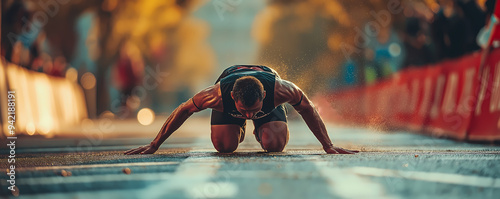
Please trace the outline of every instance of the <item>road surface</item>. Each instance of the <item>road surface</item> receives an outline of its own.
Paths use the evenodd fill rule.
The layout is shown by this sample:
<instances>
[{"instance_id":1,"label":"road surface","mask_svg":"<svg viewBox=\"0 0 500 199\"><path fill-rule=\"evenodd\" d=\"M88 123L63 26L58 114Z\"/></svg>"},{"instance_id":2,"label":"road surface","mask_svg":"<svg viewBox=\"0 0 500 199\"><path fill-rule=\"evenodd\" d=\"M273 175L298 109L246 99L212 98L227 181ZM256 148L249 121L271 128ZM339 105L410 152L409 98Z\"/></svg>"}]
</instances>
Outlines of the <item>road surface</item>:
<instances>
[{"instance_id":1,"label":"road surface","mask_svg":"<svg viewBox=\"0 0 500 199\"><path fill-rule=\"evenodd\" d=\"M110 126L115 128L101 128L77 133L50 139L35 137L18 137L16 152L16 182L19 198L223 198L422 198L498 198L500 194L500 147L487 145L465 143L402 132L385 132L375 128L355 128L326 124L335 145L351 149L362 150L358 155L325 155L319 143L301 120L289 121L290 141L283 153L263 153L252 134L247 133L245 140L234 154L217 154L210 141L208 118L200 117L191 119L168 140L155 155L122 155L125 150L149 143L160 127L163 120L159 120L148 127L134 127L134 121L113 121ZM14 198L8 188L7 175L2 175L0 195L6 198ZM7 150L3 142L1 157L2 170L7 168ZM246 132L253 131L250 121ZM96 121L91 124L97 127L100 122Z\"/></svg>"}]
</instances>

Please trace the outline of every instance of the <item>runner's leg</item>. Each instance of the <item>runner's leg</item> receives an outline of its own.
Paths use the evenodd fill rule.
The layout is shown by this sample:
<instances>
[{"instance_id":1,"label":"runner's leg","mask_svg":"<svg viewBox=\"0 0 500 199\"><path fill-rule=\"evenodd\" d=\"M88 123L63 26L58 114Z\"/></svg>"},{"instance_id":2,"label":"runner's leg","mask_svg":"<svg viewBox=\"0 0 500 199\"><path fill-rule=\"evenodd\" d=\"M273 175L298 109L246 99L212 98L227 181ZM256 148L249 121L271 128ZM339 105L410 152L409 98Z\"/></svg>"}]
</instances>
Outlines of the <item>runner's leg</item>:
<instances>
[{"instance_id":1,"label":"runner's leg","mask_svg":"<svg viewBox=\"0 0 500 199\"><path fill-rule=\"evenodd\" d=\"M261 145L264 150L268 152L282 152L288 142L289 138L289 132L287 124L285 107L279 105L272 113L265 117L260 119L254 120L255 131L254 132L257 140Z\"/></svg>"}]
</instances>

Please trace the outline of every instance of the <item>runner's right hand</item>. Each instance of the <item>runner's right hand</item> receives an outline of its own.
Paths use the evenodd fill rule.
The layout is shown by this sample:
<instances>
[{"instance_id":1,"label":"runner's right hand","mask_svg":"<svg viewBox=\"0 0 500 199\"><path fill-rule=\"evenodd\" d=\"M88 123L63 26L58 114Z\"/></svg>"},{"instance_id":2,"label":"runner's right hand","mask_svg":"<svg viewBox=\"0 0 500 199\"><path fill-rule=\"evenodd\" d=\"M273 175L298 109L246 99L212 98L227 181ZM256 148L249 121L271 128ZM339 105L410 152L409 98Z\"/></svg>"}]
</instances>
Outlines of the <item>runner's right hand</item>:
<instances>
[{"instance_id":1,"label":"runner's right hand","mask_svg":"<svg viewBox=\"0 0 500 199\"><path fill-rule=\"evenodd\" d=\"M324 148L325 152L328 154L354 154L360 152L357 150L352 150L344 149L340 147L336 147L332 146L330 147Z\"/></svg>"}]
</instances>

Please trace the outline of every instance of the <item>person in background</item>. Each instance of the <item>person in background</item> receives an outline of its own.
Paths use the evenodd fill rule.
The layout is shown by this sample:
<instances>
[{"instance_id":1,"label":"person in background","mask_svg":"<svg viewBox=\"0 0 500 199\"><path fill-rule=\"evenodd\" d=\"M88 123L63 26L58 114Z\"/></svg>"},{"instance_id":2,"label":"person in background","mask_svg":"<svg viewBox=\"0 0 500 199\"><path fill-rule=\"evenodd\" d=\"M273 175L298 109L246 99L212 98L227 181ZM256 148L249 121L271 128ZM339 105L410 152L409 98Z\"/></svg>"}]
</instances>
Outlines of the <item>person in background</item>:
<instances>
[{"instance_id":1,"label":"person in background","mask_svg":"<svg viewBox=\"0 0 500 199\"><path fill-rule=\"evenodd\" d=\"M474 41L481 27L484 27L484 12L480 9L475 1L469 0L439 0L438 2L441 7L438 13L435 14L431 27L432 33L432 39L436 48L438 61L448 58L456 58L473 51L480 49Z\"/></svg>"},{"instance_id":2,"label":"person in background","mask_svg":"<svg viewBox=\"0 0 500 199\"><path fill-rule=\"evenodd\" d=\"M377 35L369 39L367 45L365 49L366 63L366 75L367 82L375 81L373 79L381 79L385 78L389 76L393 73L401 69L404 59L404 52L403 43L396 32L392 29L392 24L390 24L381 28Z\"/></svg>"},{"instance_id":3,"label":"person in background","mask_svg":"<svg viewBox=\"0 0 500 199\"><path fill-rule=\"evenodd\" d=\"M483 26L477 36L476 40L478 45L482 48L484 49L487 47L489 38L491 34L493 28L498 22L499 21L497 17L493 14L495 8L496 0L487 0L485 3L486 10L485 23L487 25Z\"/></svg>"},{"instance_id":4,"label":"person in background","mask_svg":"<svg viewBox=\"0 0 500 199\"><path fill-rule=\"evenodd\" d=\"M405 25L404 44L406 55L405 59L403 63L403 67L416 66L420 66L434 62L434 56L431 51L431 50L426 41L426 37L422 29L420 19L416 17L410 17L406 19Z\"/></svg>"}]
</instances>

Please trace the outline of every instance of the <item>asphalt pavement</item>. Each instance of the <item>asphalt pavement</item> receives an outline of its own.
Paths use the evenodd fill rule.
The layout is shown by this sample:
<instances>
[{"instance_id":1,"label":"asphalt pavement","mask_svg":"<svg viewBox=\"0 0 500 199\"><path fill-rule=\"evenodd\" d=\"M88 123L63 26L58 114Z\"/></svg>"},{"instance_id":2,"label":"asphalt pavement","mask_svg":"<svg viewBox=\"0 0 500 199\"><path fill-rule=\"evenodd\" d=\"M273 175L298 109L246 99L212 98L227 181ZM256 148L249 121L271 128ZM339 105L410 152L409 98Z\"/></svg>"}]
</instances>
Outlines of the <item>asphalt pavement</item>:
<instances>
[{"instance_id":1,"label":"asphalt pavement","mask_svg":"<svg viewBox=\"0 0 500 199\"><path fill-rule=\"evenodd\" d=\"M104 128L100 121L87 122L85 127L77 128L63 135L57 135L53 138L19 136L17 141L15 171L17 192L8 191L8 175L2 175L0 194L5 198L14 198L13 194L21 198L214 198L415 198L500 198L500 146L467 143L404 132L385 132L375 127L367 128L345 127L327 123L330 136L336 146L360 150L356 155L328 155L323 152L319 143L302 120L289 121L290 141L283 153L264 153L251 133L247 133L245 140L233 154L218 154L210 142L209 120L205 116L191 119L163 144L159 151L152 155L122 155L125 150L149 143L161 126L164 118L158 120L150 126L139 126L133 121L112 121ZM1 168L5 170L8 166L8 151L2 142L1 159ZM252 132L252 126L250 121L246 132Z\"/></svg>"}]
</instances>

